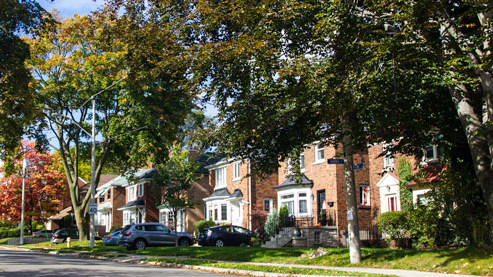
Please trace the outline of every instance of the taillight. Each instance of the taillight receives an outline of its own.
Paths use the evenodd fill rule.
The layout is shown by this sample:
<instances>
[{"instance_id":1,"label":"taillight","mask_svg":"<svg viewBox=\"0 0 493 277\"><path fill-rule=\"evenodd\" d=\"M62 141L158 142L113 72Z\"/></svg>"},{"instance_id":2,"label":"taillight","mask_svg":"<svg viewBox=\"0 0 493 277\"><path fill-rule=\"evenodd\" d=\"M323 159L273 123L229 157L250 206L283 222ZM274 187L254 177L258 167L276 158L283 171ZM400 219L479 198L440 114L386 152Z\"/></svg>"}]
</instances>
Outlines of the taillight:
<instances>
[{"instance_id":1,"label":"taillight","mask_svg":"<svg viewBox=\"0 0 493 277\"><path fill-rule=\"evenodd\" d=\"M58 236L58 234L53 235L54 238L57 238Z\"/></svg>"},{"instance_id":2,"label":"taillight","mask_svg":"<svg viewBox=\"0 0 493 277\"><path fill-rule=\"evenodd\" d=\"M111 236L107 236L109 237L106 239L111 240Z\"/></svg>"},{"instance_id":3,"label":"taillight","mask_svg":"<svg viewBox=\"0 0 493 277\"><path fill-rule=\"evenodd\" d=\"M133 233L131 232L124 232L123 235L125 236L129 236Z\"/></svg>"}]
</instances>

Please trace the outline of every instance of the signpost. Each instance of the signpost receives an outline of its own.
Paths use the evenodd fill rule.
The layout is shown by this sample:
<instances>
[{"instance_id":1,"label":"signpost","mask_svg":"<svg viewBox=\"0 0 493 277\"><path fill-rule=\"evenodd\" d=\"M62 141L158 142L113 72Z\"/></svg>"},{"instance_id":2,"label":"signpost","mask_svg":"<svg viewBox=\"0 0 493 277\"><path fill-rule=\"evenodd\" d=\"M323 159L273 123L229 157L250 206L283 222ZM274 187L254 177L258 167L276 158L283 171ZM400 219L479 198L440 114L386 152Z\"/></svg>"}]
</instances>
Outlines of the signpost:
<instances>
[{"instance_id":1,"label":"signpost","mask_svg":"<svg viewBox=\"0 0 493 277\"><path fill-rule=\"evenodd\" d=\"M89 205L89 209L88 211L89 215L96 215L97 213L97 203L90 203Z\"/></svg>"}]
</instances>

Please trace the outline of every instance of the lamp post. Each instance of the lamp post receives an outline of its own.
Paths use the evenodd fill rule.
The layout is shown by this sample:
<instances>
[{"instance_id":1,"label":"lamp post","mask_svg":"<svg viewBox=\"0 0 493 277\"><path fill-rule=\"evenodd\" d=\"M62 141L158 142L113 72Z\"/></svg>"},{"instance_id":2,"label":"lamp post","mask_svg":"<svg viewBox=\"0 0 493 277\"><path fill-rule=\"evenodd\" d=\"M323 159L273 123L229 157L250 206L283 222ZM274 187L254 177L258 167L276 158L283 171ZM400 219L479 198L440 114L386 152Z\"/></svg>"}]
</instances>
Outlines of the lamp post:
<instances>
[{"instance_id":1,"label":"lamp post","mask_svg":"<svg viewBox=\"0 0 493 277\"><path fill-rule=\"evenodd\" d=\"M91 97L92 107L92 126L91 139L92 143L91 148L91 193L90 206L94 205L95 203L95 100L94 96ZM95 214L91 212L90 217L90 249L94 248L95 232Z\"/></svg>"},{"instance_id":2,"label":"lamp post","mask_svg":"<svg viewBox=\"0 0 493 277\"><path fill-rule=\"evenodd\" d=\"M25 180L27 172L28 164L28 162L26 158L23 159L22 176L22 194L21 215L20 234L20 239L19 244L22 245L24 244L24 223L25 203Z\"/></svg>"}]
</instances>

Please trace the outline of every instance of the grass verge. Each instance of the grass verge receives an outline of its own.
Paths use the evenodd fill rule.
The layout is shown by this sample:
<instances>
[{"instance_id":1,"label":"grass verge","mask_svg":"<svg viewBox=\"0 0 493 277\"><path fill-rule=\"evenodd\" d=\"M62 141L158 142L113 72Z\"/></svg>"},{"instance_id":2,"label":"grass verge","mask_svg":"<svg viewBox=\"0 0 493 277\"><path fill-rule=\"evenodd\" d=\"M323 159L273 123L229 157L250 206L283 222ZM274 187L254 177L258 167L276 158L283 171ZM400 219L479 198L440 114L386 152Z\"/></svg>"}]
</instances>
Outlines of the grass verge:
<instances>
[{"instance_id":1,"label":"grass verge","mask_svg":"<svg viewBox=\"0 0 493 277\"><path fill-rule=\"evenodd\" d=\"M493 248L470 247L455 249L415 250L396 250L381 248L368 248L362 249L363 261L356 265L349 264L349 253L347 249L327 249L329 254L313 259L309 258L314 249L304 249L286 248L278 249L231 247L218 248L214 247L149 247L142 251L129 251L122 247L112 246L103 246L99 240L91 252L87 241L75 241L71 249L78 251L89 251L94 254L112 253L125 254L132 254L167 257L176 257L243 262L253 262L287 264L296 264L330 266L361 267L414 270L434 272L493 276ZM57 251L66 248L66 244L59 244L52 247L49 242L26 246L30 248L47 248Z\"/></svg>"},{"instance_id":2,"label":"grass verge","mask_svg":"<svg viewBox=\"0 0 493 277\"><path fill-rule=\"evenodd\" d=\"M332 270L315 269L291 267L265 266L243 264L239 263L225 262L210 261L198 260L180 259L160 258L148 258L147 261L167 263L176 264L180 264L221 268L255 271L274 273L294 274L311 275L345 276L356 276L375 277L394 276L392 275L375 274L365 273L351 272Z\"/></svg>"}]
</instances>

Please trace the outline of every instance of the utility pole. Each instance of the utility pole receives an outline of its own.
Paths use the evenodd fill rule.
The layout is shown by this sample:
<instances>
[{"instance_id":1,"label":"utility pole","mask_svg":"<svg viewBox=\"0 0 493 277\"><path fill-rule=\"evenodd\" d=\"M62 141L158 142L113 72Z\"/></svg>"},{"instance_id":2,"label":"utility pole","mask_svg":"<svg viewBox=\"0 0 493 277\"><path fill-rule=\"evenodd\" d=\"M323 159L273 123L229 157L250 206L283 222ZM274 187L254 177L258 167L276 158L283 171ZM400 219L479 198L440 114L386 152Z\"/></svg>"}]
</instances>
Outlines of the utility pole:
<instances>
[{"instance_id":1,"label":"utility pole","mask_svg":"<svg viewBox=\"0 0 493 277\"><path fill-rule=\"evenodd\" d=\"M24 224L25 204L25 179L27 174L28 162L26 158L23 159L22 176L22 202L21 215L20 234L20 239L19 244L22 245L24 244Z\"/></svg>"},{"instance_id":2,"label":"utility pole","mask_svg":"<svg viewBox=\"0 0 493 277\"><path fill-rule=\"evenodd\" d=\"M95 100L94 96L91 97L92 107L92 127L91 138L92 142L91 149L91 193L90 206L94 205L95 203ZM90 219L90 249L94 248L95 234L95 214L91 212Z\"/></svg>"}]
</instances>

